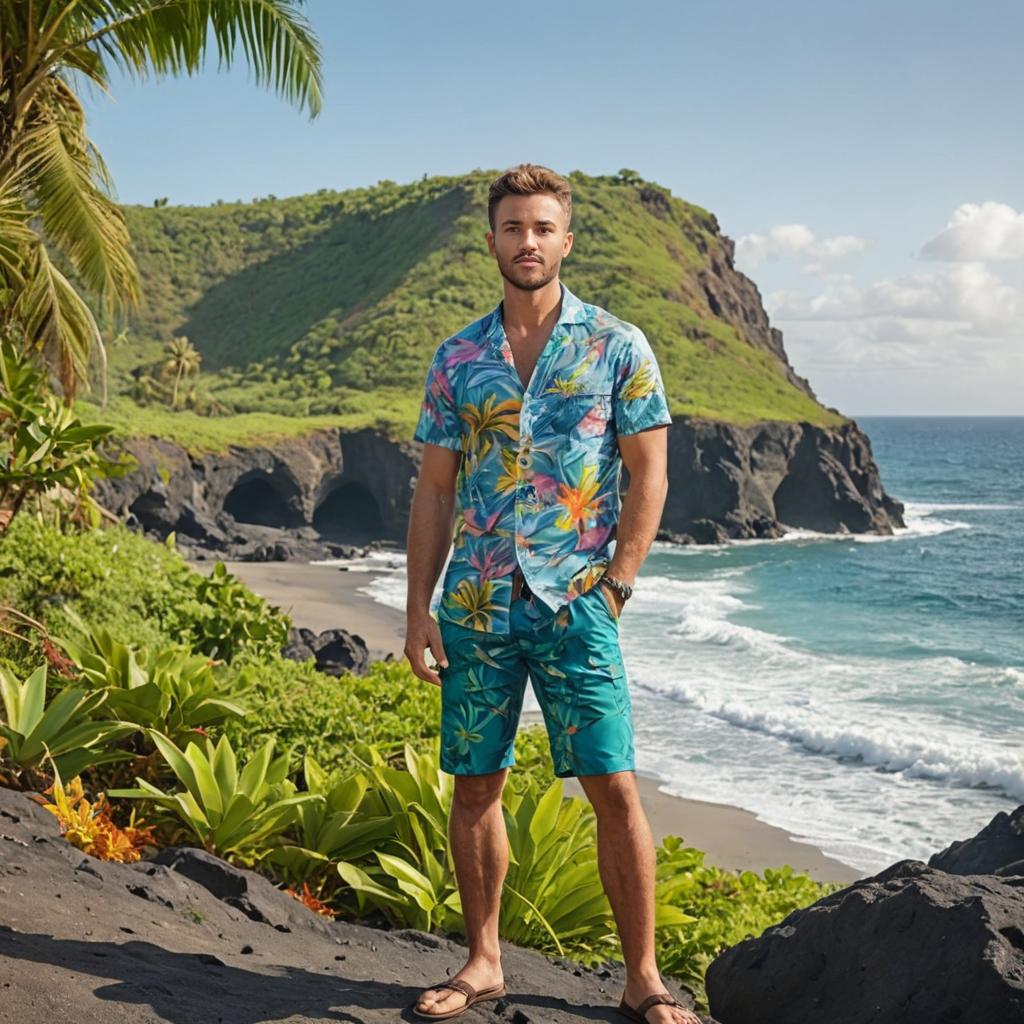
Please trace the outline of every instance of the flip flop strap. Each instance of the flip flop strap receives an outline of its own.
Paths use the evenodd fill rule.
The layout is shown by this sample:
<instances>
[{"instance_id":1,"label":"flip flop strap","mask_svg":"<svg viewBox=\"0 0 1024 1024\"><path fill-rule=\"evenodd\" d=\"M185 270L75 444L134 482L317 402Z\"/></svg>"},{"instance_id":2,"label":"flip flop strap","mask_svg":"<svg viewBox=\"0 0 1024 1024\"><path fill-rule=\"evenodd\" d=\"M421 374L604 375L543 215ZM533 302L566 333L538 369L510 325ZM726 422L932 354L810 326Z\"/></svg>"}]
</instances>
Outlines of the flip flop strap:
<instances>
[{"instance_id":1,"label":"flip flop strap","mask_svg":"<svg viewBox=\"0 0 1024 1024\"><path fill-rule=\"evenodd\" d=\"M646 1011L656 1004L663 1004L685 1008L677 999L667 992L651 994L641 1002L637 1008L637 1012L641 1017L645 1017Z\"/></svg>"},{"instance_id":2,"label":"flip flop strap","mask_svg":"<svg viewBox=\"0 0 1024 1024\"><path fill-rule=\"evenodd\" d=\"M476 991L473 986L461 979L448 979L436 985L430 986L432 988L448 988L460 991L467 996L467 1002L475 997Z\"/></svg>"}]
</instances>

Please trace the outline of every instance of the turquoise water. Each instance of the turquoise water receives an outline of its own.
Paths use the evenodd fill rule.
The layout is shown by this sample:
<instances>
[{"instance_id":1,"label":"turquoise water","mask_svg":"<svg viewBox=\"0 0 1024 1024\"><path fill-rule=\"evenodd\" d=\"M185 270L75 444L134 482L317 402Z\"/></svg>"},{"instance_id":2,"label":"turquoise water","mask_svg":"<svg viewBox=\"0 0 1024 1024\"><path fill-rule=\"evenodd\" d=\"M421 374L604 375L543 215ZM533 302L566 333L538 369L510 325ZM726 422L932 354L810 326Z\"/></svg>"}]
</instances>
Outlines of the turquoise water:
<instances>
[{"instance_id":1,"label":"turquoise water","mask_svg":"<svg viewBox=\"0 0 1024 1024\"><path fill-rule=\"evenodd\" d=\"M1024 795L1024 418L863 418L857 421L869 436L886 492L906 504L906 528L893 537L839 537L795 529L783 539L685 547L655 544L622 617L621 636L632 694L639 770L659 776L670 793L744 807L866 873L907 857L922 858L981 829L997 811L1013 811ZM375 579L366 589L380 601L404 608L404 571Z\"/></svg>"},{"instance_id":2,"label":"turquoise water","mask_svg":"<svg viewBox=\"0 0 1024 1024\"><path fill-rule=\"evenodd\" d=\"M711 549L658 546L645 563L642 591L623 626L638 726L647 732L642 765L664 778L671 793L741 805L811 841L861 871L875 871L904 856L925 859L938 849L976 832L999 810L1011 811L1024 795L1024 419L862 418L886 491L906 504L907 528L893 537L835 538L796 530L780 541L733 543Z\"/></svg>"}]
</instances>

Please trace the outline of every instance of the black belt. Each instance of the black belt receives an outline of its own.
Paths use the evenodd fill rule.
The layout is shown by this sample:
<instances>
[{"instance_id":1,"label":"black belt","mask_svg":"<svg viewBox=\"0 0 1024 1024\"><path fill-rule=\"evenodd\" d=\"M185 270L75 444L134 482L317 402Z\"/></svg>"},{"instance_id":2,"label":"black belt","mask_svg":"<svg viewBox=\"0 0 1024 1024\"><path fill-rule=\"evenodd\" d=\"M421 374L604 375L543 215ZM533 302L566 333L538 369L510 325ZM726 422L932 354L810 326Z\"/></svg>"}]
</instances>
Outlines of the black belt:
<instances>
[{"instance_id":1,"label":"black belt","mask_svg":"<svg viewBox=\"0 0 1024 1024\"><path fill-rule=\"evenodd\" d=\"M512 601L520 597L528 598L532 596L529 586L520 568L513 569L512 580Z\"/></svg>"}]
</instances>

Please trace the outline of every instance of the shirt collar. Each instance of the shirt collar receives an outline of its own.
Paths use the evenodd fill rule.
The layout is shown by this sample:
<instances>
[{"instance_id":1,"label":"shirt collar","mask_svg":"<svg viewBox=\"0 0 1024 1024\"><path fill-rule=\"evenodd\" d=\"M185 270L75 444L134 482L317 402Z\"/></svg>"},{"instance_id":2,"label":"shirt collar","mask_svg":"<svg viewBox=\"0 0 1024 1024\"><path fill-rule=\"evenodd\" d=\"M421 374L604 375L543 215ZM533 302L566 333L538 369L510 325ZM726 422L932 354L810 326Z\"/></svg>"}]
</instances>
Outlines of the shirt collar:
<instances>
[{"instance_id":1,"label":"shirt collar","mask_svg":"<svg viewBox=\"0 0 1024 1024\"><path fill-rule=\"evenodd\" d=\"M560 282L562 301L558 325L581 323L585 322L587 318L586 309L581 300L566 287L564 283ZM485 329L485 336L499 346L504 338L503 319L502 312L503 302L499 302L489 315L489 319Z\"/></svg>"}]
</instances>

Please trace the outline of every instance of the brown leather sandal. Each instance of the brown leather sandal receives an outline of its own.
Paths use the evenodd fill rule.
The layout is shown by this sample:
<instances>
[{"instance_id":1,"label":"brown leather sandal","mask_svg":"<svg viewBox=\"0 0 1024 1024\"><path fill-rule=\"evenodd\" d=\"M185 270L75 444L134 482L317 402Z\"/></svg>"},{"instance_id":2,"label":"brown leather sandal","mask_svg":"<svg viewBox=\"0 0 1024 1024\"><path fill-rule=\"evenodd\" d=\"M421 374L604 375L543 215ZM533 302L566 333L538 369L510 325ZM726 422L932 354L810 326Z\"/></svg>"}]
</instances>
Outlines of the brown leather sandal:
<instances>
[{"instance_id":1,"label":"brown leather sandal","mask_svg":"<svg viewBox=\"0 0 1024 1024\"><path fill-rule=\"evenodd\" d=\"M647 997L636 1007L630 1007L623 996L618 1008L621 1013L638 1024L651 1024L647 1021L646 1013L653 1005L662 1004L678 1007L697 1017L696 1011L682 1004L668 992L654 993Z\"/></svg>"},{"instance_id":2,"label":"brown leather sandal","mask_svg":"<svg viewBox=\"0 0 1024 1024\"><path fill-rule=\"evenodd\" d=\"M446 979L438 984L426 986L425 990L449 988L464 993L467 998L465 1003L460 1006L441 1012L433 1013L420 1010L413 1005L412 1012L417 1016L423 1019L443 1020L459 1016L477 1002L500 998L506 995L506 990L504 982L498 985L477 992L472 985L462 979Z\"/></svg>"}]
</instances>

